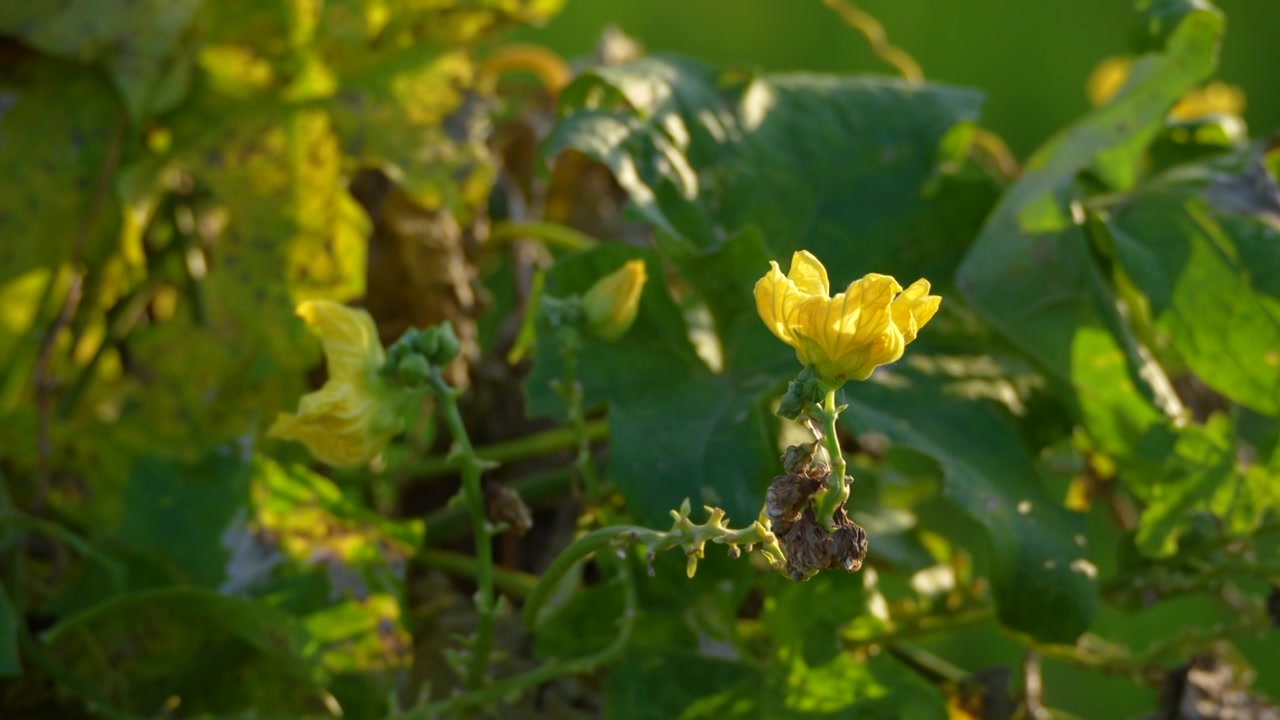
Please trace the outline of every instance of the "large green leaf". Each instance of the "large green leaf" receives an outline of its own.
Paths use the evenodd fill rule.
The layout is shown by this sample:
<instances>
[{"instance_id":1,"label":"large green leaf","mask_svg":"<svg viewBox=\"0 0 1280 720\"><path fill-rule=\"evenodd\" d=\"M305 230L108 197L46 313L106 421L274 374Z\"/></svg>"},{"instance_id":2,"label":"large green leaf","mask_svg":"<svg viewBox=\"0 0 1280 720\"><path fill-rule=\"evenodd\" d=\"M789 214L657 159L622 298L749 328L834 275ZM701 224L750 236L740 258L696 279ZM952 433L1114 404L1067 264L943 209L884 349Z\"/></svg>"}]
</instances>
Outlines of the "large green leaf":
<instances>
[{"instance_id":1,"label":"large green leaf","mask_svg":"<svg viewBox=\"0 0 1280 720\"><path fill-rule=\"evenodd\" d=\"M1045 641L1071 642L1088 628L1097 605L1096 569L1089 560L1083 518L1073 517L1047 494L1016 431L991 409L976 401L945 397L942 388L921 377L903 372L893 375L893 382L857 384L846 388L849 407L841 419L854 430L881 432L894 442L932 456L943 467L943 495L987 530L992 561L991 580L999 618L1005 626ZM850 502L857 507L857 487ZM875 537L870 538L871 553L875 553Z\"/></svg>"},{"instance_id":2,"label":"large green leaf","mask_svg":"<svg viewBox=\"0 0 1280 720\"><path fill-rule=\"evenodd\" d=\"M764 429L764 417L756 399L776 381L769 373L740 374L728 368L715 375L693 350L685 331L685 323L664 288L664 270L654 254L619 245L605 245L595 250L560 261L548 277L547 293L563 298L582 291L630 258L645 257L649 274L636 322L626 335L611 343L586 338L579 360L579 381L584 385L588 406L608 403L610 410L610 474L639 517L650 523L666 524L668 512L688 496L695 502L723 507L736 525L748 522L758 516L774 451ZM563 366L555 334L545 327L539 331L534 368L526 383L530 414L564 415L563 400L550 387L563 377Z\"/></svg>"},{"instance_id":3,"label":"large green leaf","mask_svg":"<svg viewBox=\"0 0 1280 720\"><path fill-rule=\"evenodd\" d=\"M1214 414L1203 424L1190 424L1177 428L1155 428L1144 438L1141 457L1128 462L1127 484L1145 504L1135 538L1139 550L1151 556L1172 556L1179 548L1181 538L1193 532L1195 516L1208 512L1214 519L1214 533L1229 537L1244 537L1256 530L1266 517L1280 507L1280 454L1274 453L1265 461L1241 463L1237 447L1244 447L1230 418L1223 414Z\"/></svg>"},{"instance_id":4,"label":"large green leaf","mask_svg":"<svg viewBox=\"0 0 1280 720\"><path fill-rule=\"evenodd\" d=\"M819 666L809 666L791 645L786 645L762 668L758 664L727 658L715 658L667 648L631 652L610 674L605 686L605 717L624 720L731 718L829 718L833 720L908 719L921 720L946 716L945 704L939 691L886 654L862 659L844 653ZM661 687L663 692L655 694L653 688Z\"/></svg>"},{"instance_id":5,"label":"large green leaf","mask_svg":"<svg viewBox=\"0 0 1280 720\"><path fill-rule=\"evenodd\" d=\"M1160 22L1151 24L1166 41L1160 50L1141 57L1126 83L1113 99L1049 141L1027 162L1025 172L1003 197L957 273L957 283L966 299L989 321L1043 365L1055 380L1073 384L1086 416L1109 416L1108 425L1133 437L1152 421L1150 403L1159 390L1160 368L1145 365L1141 351L1123 328L1114 294L1095 262L1083 226L1083 208L1078 204L1077 177L1087 171L1113 189L1127 190L1136 180L1142 154L1175 101L1213 70L1223 23L1221 13L1202 3L1181 3L1179 13L1160 15ZM1106 382L1096 382L1097 364L1112 366L1124 361L1129 383L1108 372Z\"/></svg>"},{"instance_id":6,"label":"large green leaf","mask_svg":"<svg viewBox=\"0 0 1280 720\"><path fill-rule=\"evenodd\" d=\"M261 603L191 587L130 594L109 600L60 623L44 634L42 639L72 673L102 689L103 693L117 705L138 712L152 713L176 695L190 714L243 712L292 714L324 711L323 692L307 634L297 621Z\"/></svg>"},{"instance_id":7,"label":"large green leaf","mask_svg":"<svg viewBox=\"0 0 1280 720\"><path fill-rule=\"evenodd\" d=\"M58 3L7 3L0 11L0 34L12 35L45 52L79 62L100 62L107 68L133 118L139 120L171 108L181 100L188 87L193 57L192 35L200 0L71 0Z\"/></svg>"},{"instance_id":8,"label":"large green leaf","mask_svg":"<svg viewBox=\"0 0 1280 720\"><path fill-rule=\"evenodd\" d=\"M126 118L111 87L99 72L67 62L37 57L8 65L0 84L0 166L22 177L0 194L0 282L11 280L33 269L68 261L78 234L85 233L82 259L96 261L102 258L119 223L108 178L102 178L102 170L111 150L112 136ZM103 193L95 205L94 196Z\"/></svg>"},{"instance_id":9,"label":"large green leaf","mask_svg":"<svg viewBox=\"0 0 1280 720\"><path fill-rule=\"evenodd\" d=\"M1149 301L1152 319L1167 338L1174 353L1207 385L1240 404L1269 415L1280 415L1280 283L1273 272L1280 255L1275 249L1280 233L1261 221L1219 211L1200 197L1198 182L1139 193L1113 212L1108 225L1120 266Z\"/></svg>"},{"instance_id":10,"label":"large green leaf","mask_svg":"<svg viewBox=\"0 0 1280 720\"><path fill-rule=\"evenodd\" d=\"M919 232L931 218L929 203L921 201L928 181L938 176L939 163L967 149L965 142L943 142L958 124L976 120L982 97L976 92L934 84L914 85L886 78L803 75L761 75L739 80L684 58L651 57L623 66L598 68L581 76L562 93L562 111L568 115L555 127L546 150L578 149L608 165L641 215L658 229L700 248L713 248L752 224L762 232L770 255L785 259L794 249L809 248L837 275L898 271L957 241L950 233Z\"/></svg>"},{"instance_id":11,"label":"large green leaf","mask_svg":"<svg viewBox=\"0 0 1280 720\"><path fill-rule=\"evenodd\" d=\"M136 463L124 493L123 514L117 534L120 539L142 549L163 553L189 583L209 588L217 587L225 580L228 552L222 541L236 515L245 513L248 499L249 463L238 448L224 448L192 463L157 457L140 457Z\"/></svg>"},{"instance_id":12,"label":"large green leaf","mask_svg":"<svg viewBox=\"0 0 1280 720\"><path fill-rule=\"evenodd\" d=\"M227 137L218 145L196 153L198 174L210 183L231 212L233 220L218 257L220 272L210 281L225 280L217 289L229 295L238 290L237 314L270 323L271 318L259 315L267 310L291 314L294 301L319 298L342 302L363 296L368 217L346 190L341 153L328 116L321 111L287 113L278 121L247 126ZM276 296L259 297L267 288Z\"/></svg>"}]
</instances>

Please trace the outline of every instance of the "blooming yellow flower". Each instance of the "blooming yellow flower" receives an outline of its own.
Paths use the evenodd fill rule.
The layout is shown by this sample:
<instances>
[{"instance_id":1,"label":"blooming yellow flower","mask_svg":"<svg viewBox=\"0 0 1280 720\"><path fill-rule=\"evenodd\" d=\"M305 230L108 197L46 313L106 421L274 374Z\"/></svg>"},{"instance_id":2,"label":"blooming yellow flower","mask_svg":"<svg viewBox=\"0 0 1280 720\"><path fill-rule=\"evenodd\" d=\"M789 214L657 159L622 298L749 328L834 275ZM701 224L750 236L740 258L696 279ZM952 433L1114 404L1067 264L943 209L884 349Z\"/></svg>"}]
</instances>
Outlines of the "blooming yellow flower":
<instances>
[{"instance_id":1,"label":"blooming yellow flower","mask_svg":"<svg viewBox=\"0 0 1280 720\"><path fill-rule=\"evenodd\" d=\"M386 359L373 319L367 312L327 301L307 301L298 306L297 313L321 338L328 370L328 380L320 389L301 397L297 414L280 413L268 433L272 437L295 440L305 445L314 457L327 464L340 467L356 466L371 461L402 428L402 416L394 402L394 389L386 385L378 374Z\"/></svg>"},{"instance_id":2,"label":"blooming yellow flower","mask_svg":"<svg viewBox=\"0 0 1280 720\"><path fill-rule=\"evenodd\" d=\"M877 366L896 361L938 309L942 298L929 295L930 283L921 278L905 290L889 275L870 274L852 282L844 292L831 297L828 277L824 266L808 250L794 253L788 276L783 276L776 261L770 261L771 269L755 286L754 293L759 314L771 331L781 340L795 349L801 364L813 367L818 376L830 387L837 387L847 380L866 380Z\"/></svg>"},{"instance_id":3,"label":"blooming yellow flower","mask_svg":"<svg viewBox=\"0 0 1280 720\"><path fill-rule=\"evenodd\" d=\"M626 262L621 268L597 281L584 295L582 305L588 328L597 336L606 340L614 340L626 332L634 322L647 275L644 261L637 259Z\"/></svg>"},{"instance_id":4,"label":"blooming yellow flower","mask_svg":"<svg viewBox=\"0 0 1280 720\"><path fill-rule=\"evenodd\" d=\"M1218 81L1188 91L1170 111L1169 119L1189 121L1215 114L1240 116L1246 107L1246 97L1240 88ZM1095 106L1103 104L1117 93L1128 79L1133 63L1129 58L1113 57L1102 60L1095 68L1087 82L1086 94L1091 104Z\"/></svg>"}]
</instances>

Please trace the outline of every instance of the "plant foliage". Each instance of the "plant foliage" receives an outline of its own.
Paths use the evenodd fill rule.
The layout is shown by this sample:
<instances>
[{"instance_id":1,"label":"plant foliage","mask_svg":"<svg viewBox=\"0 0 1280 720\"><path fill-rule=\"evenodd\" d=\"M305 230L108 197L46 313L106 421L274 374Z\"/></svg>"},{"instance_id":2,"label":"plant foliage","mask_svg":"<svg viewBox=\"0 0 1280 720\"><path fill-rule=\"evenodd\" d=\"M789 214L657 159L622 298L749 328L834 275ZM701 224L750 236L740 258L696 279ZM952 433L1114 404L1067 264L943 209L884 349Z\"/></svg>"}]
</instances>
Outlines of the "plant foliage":
<instances>
[{"instance_id":1,"label":"plant foliage","mask_svg":"<svg viewBox=\"0 0 1280 720\"><path fill-rule=\"evenodd\" d=\"M548 21L558 0L327 0L8 3L0 7L0 712L4 717L1130 717L1164 708L1194 693L1259 714L1280 692L1273 642L1280 599L1280 150L1250 137L1231 109L1190 116L1169 110L1213 78L1226 19L1208 0L1157 0L1138 4L1134 56L1116 92L1044 143L1019 167L982 123L983 92L925 81L725 69L689 57L647 54L607 34L596 56L572 68L548 49L502 41L502 31ZM752 290L771 262L803 249L820 256L838 287L870 272L931 280L942 309L903 360L839 391L854 518L867 531L869 554L857 574L826 571L802 583L715 533L756 539L767 490L801 427L774 412L801 367L759 320ZM422 392L404 406L406 429L369 465L339 471L266 434L278 414L323 382L320 346L294 309L306 300L355 304L369 310L391 358L388 370L409 378L404 350L446 321L459 354L411 368ZM644 284L634 321L619 338L569 332L578 297L625 263Z\"/></svg>"}]
</instances>

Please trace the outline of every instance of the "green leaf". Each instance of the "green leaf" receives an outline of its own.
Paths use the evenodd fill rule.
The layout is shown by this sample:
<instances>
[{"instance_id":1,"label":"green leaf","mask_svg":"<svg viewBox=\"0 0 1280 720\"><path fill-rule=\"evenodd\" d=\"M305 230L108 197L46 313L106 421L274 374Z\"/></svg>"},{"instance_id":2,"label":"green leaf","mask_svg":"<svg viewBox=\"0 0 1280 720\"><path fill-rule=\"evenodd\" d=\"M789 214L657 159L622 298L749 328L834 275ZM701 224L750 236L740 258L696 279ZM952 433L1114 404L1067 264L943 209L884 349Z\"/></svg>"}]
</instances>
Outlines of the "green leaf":
<instances>
[{"instance_id":1,"label":"green leaf","mask_svg":"<svg viewBox=\"0 0 1280 720\"><path fill-rule=\"evenodd\" d=\"M1280 415L1280 284L1271 270L1277 267L1276 231L1255 219L1219 212L1198 196L1196 184L1140 193L1114 211L1109 226L1119 264L1149 300L1152 318L1180 358L1205 384L1238 403L1264 414Z\"/></svg>"},{"instance_id":2,"label":"green leaf","mask_svg":"<svg viewBox=\"0 0 1280 720\"><path fill-rule=\"evenodd\" d=\"M116 535L122 540L144 549L162 552L191 583L210 588L217 588L225 580L228 552L221 541L237 515L245 513L248 497L249 464L238 449L224 448L193 463L158 457L142 457L137 460L125 491L123 501L124 513Z\"/></svg>"},{"instance_id":3,"label":"green leaf","mask_svg":"<svg viewBox=\"0 0 1280 720\"><path fill-rule=\"evenodd\" d=\"M1150 404L1159 390L1138 376L1143 361L1118 314L1114 294L1096 266L1082 226L1075 182L1086 170L1111 188L1123 190L1133 186L1143 153L1173 103L1214 69L1223 20L1215 9L1198 5L1179 16L1161 51L1144 56L1135 65L1127 83L1114 98L1050 140L1029 159L1024 173L1002 198L957 273L957 284L967 301L1005 335L1040 362L1056 380L1073 384L1081 402L1119 417L1111 424L1142 429L1150 422ZM1130 383L1094 384L1093 363L1109 364L1126 357ZM1086 339L1088 356L1078 351L1084 333L1094 333Z\"/></svg>"},{"instance_id":4,"label":"green leaf","mask_svg":"<svg viewBox=\"0 0 1280 720\"><path fill-rule=\"evenodd\" d=\"M211 292L239 302L231 307L238 315L269 327L272 319L260 314L291 315L295 303L308 299L326 299L341 302L363 296L369 219L346 190L342 155L329 117L321 111L289 113L278 121L252 124L241 128L212 147L196 150L197 173L210 183L231 212L231 227L220 254L221 268L210 276Z\"/></svg>"},{"instance_id":5,"label":"green leaf","mask_svg":"<svg viewBox=\"0 0 1280 720\"><path fill-rule=\"evenodd\" d=\"M0 197L0 282L8 281L31 270L68 261L77 236L85 233L82 260L96 262L112 249L110 244L119 221L108 178L102 178L102 169L110 153L114 135L125 119L115 94L101 74L73 63L38 57L8 66L0 84L0 168L22 168L22 182L13 183ZM89 223L96 211L96 223ZM74 106L74 112L63 111Z\"/></svg>"},{"instance_id":6,"label":"green leaf","mask_svg":"<svg viewBox=\"0 0 1280 720\"><path fill-rule=\"evenodd\" d=\"M135 122L173 108L185 95L189 84L193 58L194 24L201 0L72 0L62 3L9 5L0 11L0 34L12 35L47 53L83 63L99 62L104 63Z\"/></svg>"},{"instance_id":7,"label":"green leaf","mask_svg":"<svg viewBox=\"0 0 1280 720\"><path fill-rule=\"evenodd\" d=\"M446 208L457 218L466 219L486 200L495 175L486 144L490 127L483 106L466 92L476 70L467 52L420 46L386 59L362 73L342 78L344 87L350 88L331 102L332 117L344 151L358 162L385 167L415 201L428 209Z\"/></svg>"},{"instance_id":8,"label":"green leaf","mask_svg":"<svg viewBox=\"0 0 1280 720\"><path fill-rule=\"evenodd\" d=\"M842 573L822 573L807 581L798 583L772 575L763 622L768 626L774 643L797 653L799 659L809 666L821 666L831 662L842 651L839 628L850 620L867 614L867 594L864 588L865 575Z\"/></svg>"},{"instance_id":9,"label":"green leaf","mask_svg":"<svg viewBox=\"0 0 1280 720\"><path fill-rule=\"evenodd\" d=\"M632 650L609 673L604 685L605 719L610 720L694 720L708 718L762 718L760 694L764 681L760 670L750 664L721 659L701 657L691 652L680 652L670 648L645 651ZM653 692L656 687L663 688L661 693Z\"/></svg>"},{"instance_id":10,"label":"green leaf","mask_svg":"<svg viewBox=\"0 0 1280 720\"><path fill-rule=\"evenodd\" d=\"M53 627L41 639L58 656L69 671L98 686L117 705L139 712L153 712L176 694L188 713L233 713L253 709L260 713L292 714L322 709L321 677L308 648L309 636L297 621L261 603L194 588L172 589L124 595L96 606Z\"/></svg>"},{"instance_id":11,"label":"green leaf","mask_svg":"<svg viewBox=\"0 0 1280 720\"><path fill-rule=\"evenodd\" d=\"M1193 425L1180 429L1175 435L1167 430L1153 433L1151 440L1157 444L1144 455L1164 458L1161 481L1146 483L1129 483L1140 487L1147 505L1143 511L1136 538L1138 548L1148 555L1165 556L1173 554L1177 548L1177 540L1186 528L1186 520L1193 509L1204 506L1219 485L1226 483L1239 483L1241 478L1234 476L1235 454L1230 420L1225 415L1216 415L1204 426Z\"/></svg>"},{"instance_id":12,"label":"green leaf","mask_svg":"<svg viewBox=\"0 0 1280 720\"><path fill-rule=\"evenodd\" d=\"M818 667L806 664L792 648L783 649L762 669L753 663L701 656L691 652L665 648L628 653L626 659L612 670L605 684L606 718L621 720L729 718L801 718L822 717L834 720L922 719L946 716L945 704L938 690L893 659L884 654L859 660L847 652ZM664 689L655 695L654 687Z\"/></svg>"},{"instance_id":13,"label":"green leaf","mask_svg":"<svg viewBox=\"0 0 1280 720\"><path fill-rule=\"evenodd\" d=\"M1005 626L1048 642L1072 642L1089 627L1097 604L1096 571L1088 556L1083 519L1067 512L1044 491L1035 468L1015 430L990 408L980 403L945 396L940 387L904 370L889 381L846 385L848 410L840 417L848 427L861 431L873 430L884 434L892 441L932 456L942 467L944 474L943 496L987 529L992 560L991 581L999 619ZM869 537L871 554L875 553L875 537ZM857 504L857 485L850 503Z\"/></svg>"},{"instance_id":14,"label":"green leaf","mask_svg":"<svg viewBox=\"0 0 1280 720\"><path fill-rule=\"evenodd\" d=\"M622 66L602 67L582 75L561 94L563 118L546 143L549 155L572 147L608 165L641 215L660 230L698 248L713 248L752 224L762 232L770 257L785 260L794 249L809 248L831 269L856 276L869 271L896 272L926 260L933 252L953 253L957 238L949 232L921 232L936 218L921 198L929 181L937 179L939 163L965 150L943 142L958 124L975 120L982 97L976 92L934 84L914 85L886 78L803 75L759 75L739 80L687 59L656 56ZM913 239L904 254L902 239Z\"/></svg>"},{"instance_id":15,"label":"green leaf","mask_svg":"<svg viewBox=\"0 0 1280 720\"><path fill-rule=\"evenodd\" d=\"M1154 428L1144 440L1141 457L1130 461L1128 485L1145 504L1136 535L1137 548L1147 555L1157 557L1173 555L1180 548L1180 540L1193 533L1195 519L1199 514L1210 513L1214 519L1213 532L1229 538L1245 537L1258 528L1269 513L1280 507L1280 494L1277 490L1277 480L1280 476L1280 454L1272 453L1268 462L1241 464L1237 447L1242 445L1233 422L1227 415L1216 413L1203 424L1188 424L1178 428Z\"/></svg>"},{"instance_id":16,"label":"green leaf","mask_svg":"<svg viewBox=\"0 0 1280 720\"><path fill-rule=\"evenodd\" d=\"M728 369L715 375L693 350L680 315L663 286L664 270L654 254L619 245L607 245L560 261L548 275L547 294L563 298L579 293L630 258L645 258L648 278L635 323L626 334L613 343L584 338L577 367L589 407L607 402L610 409L610 474L638 517L648 524L664 525L670 521L667 513L688 496L694 503L724 507L735 526L754 520L762 507L768 469L777 453L767 435L758 397L775 382L772 375L753 369L743 375ZM530 414L564 415L563 401L550 387L563 379L564 365L555 333L544 325L539 328L533 367L525 385ZM749 277L739 271L734 277Z\"/></svg>"},{"instance_id":17,"label":"green leaf","mask_svg":"<svg viewBox=\"0 0 1280 720\"><path fill-rule=\"evenodd\" d=\"M23 622L9 597L4 585L4 581L0 579L0 677L11 677L20 676L23 671L19 653L17 640L19 623Z\"/></svg>"}]
</instances>

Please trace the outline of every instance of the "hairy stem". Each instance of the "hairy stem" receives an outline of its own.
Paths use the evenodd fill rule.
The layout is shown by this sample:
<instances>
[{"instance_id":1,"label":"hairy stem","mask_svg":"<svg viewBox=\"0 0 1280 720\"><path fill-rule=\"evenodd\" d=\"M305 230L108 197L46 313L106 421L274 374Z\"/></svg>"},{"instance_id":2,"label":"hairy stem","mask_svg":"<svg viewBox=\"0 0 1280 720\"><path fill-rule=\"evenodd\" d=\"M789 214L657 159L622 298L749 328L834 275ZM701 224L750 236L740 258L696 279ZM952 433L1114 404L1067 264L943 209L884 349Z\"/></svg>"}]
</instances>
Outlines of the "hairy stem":
<instances>
[{"instance_id":1,"label":"hairy stem","mask_svg":"<svg viewBox=\"0 0 1280 720\"><path fill-rule=\"evenodd\" d=\"M577 476L583 484L588 504L593 507L598 506L602 498L600 483L591 454L591 438L588 433L583 400L584 390L578 379L578 355L580 348L580 342L574 330L572 339L562 339L562 354L565 370L561 393L576 439L576 453L574 465Z\"/></svg>"},{"instance_id":2,"label":"hairy stem","mask_svg":"<svg viewBox=\"0 0 1280 720\"><path fill-rule=\"evenodd\" d=\"M434 567L456 575L474 578L478 575L478 561L474 556L433 548L424 548L418 552L419 558L424 565ZM533 574L497 567L493 568L494 586L517 597L527 597L536 585L538 578Z\"/></svg>"},{"instance_id":3,"label":"hairy stem","mask_svg":"<svg viewBox=\"0 0 1280 720\"><path fill-rule=\"evenodd\" d=\"M826 393L823 408L824 435L823 442L830 458L831 470L828 480L828 487L821 495L817 512L818 521L827 532L834 532L834 513L848 498L849 490L844 480L846 465L838 441L836 424L838 413L835 403L835 389L829 389Z\"/></svg>"},{"instance_id":4,"label":"hairy stem","mask_svg":"<svg viewBox=\"0 0 1280 720\"><path fill-rule=\"evenodd\" d=\"M595 239L569 227L557 223L536 221L518 222L505 221L494 223L489 235L490 246L526 237L536 239L550 247L571 251L580 251L594 248L598 243Z\"/></svg>"},{"instance_id":5,"label":"hairy stem","mask_svg":"<svg viewBox=\"0 0 1280 720\"><path fill-rule=\"evenodd\" d=\"M469 659L467 682L472 687L480 687L484 681L496 623L496 609L494 587L494 570L492 554L492 531L487 518L484 495L481 485L481 477L485 464L472 447L457 404L458 390L450 386L444 381L437 368L432 371L431 382L461 460L462 488L472 521L475 546L475 561L477 630Z\"/></svg>"},{"instance_id":6,"label":"hairy stem","mask_svg":"<svg viewBox=\"0 0 1280 720\"><path fill-rule=\"evenodd\" d=\"M608 421L603 419L585 421L581 427L576 424L555 428L512 440L496 443L476 449L476 454L481 460L502 463L543 456L579 446L584 435L588 442L604 439L608 434ZM430 456L415 464L411 471L415 477L437 476L453 472L458 466L457 458L450 456Z\"/></svg>"},{"instance_id":7,"label":"hairy stem","mask_svg":"<svg viewBox=\"0 0 1280 720\"><path fill-rule=\"evenodd\" d=\"M535 624L540 610L565 575L580 561L624 538L632 542L651 542L662 537L663 533L639 526L608 526L588 533L580 537L563 550L551 563L541 576L538 582L526 599L522 612L522 621L526 627L532 628Z\"/></svg>"}]
</instances>

